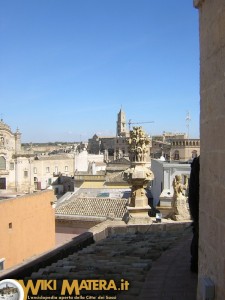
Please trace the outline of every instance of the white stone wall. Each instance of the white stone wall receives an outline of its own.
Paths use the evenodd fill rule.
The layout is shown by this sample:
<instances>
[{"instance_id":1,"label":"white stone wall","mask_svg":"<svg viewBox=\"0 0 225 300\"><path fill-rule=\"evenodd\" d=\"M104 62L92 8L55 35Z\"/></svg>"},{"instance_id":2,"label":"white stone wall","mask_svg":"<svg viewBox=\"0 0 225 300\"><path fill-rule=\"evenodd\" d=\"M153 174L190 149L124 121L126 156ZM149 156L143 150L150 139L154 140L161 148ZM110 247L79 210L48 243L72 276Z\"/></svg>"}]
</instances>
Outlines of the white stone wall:
<instances>
[{"instance_id":1,"label":"white stone wall","mask_svg":"<svg viewBox=\"0 0 225 300\"><path fill-rule=\"evenodd\" d=\"M215 284L215 299L220 300L225 299L225 161L225 135L224 131L225 119L225 1L219 0L210 0L200 1L194 2L199 9L200 33L200 80L201 112L200 125L201 147L200 170L200 228L199 251L199 283L202 277L209 277ZM198 291L198 300L202 299L201 288L199 284Z\"/></svg>"},{"instance_id":2,"label":"white stone wall","mask_svg":"<svg viewBox=\"0 0 225 300\"><path fill-rule=\"evenodd\" d=\"M154 175L154 181L153 179L151 190L153 198L153 205L155 206L157 205L159 201L159 197L162 191L162 189L164 178L163 163L156 159L152 159L151 162L151 169Z\"/></svg>"},{"instance_id":3,"label":"white stone wall","mask_svg":"<svg viewBox=\"0 0 225 300\"><path fill-rule=\"evenodd\" d=\"M156 159L152 159L151 164L151 170L152 170L154 174L154 178L151 191L152 191L154 205L157 205L160 196L163 191L165 190L171 194L172 196L173 194L173 189L172 184L173 180L176 175L186 175L190 178L190 164L186 164L172 163L164 162Z\"/></svg>"},{"instance_id":4,"label":"white stone wall","mask_svg":"<svg viewBox=\"0 0 225 300\"><path fill-rule=\"evenodd\" d=\"M76 153L75 158L75 171L82 171L86 172L88 169L88 160L87 158L88 154L86 150L83 151L79 153Z\"/></svg>"},{"instance_id":5,"label":"white stone wall","mask_svg":"<svg viewBox=\"0 0 225 300\"><path fill-rule=\"evenodd\" d=\"M104 155L102 154L97 155L95 154L88 154L87 158L88 160L88 162L94 162L92 161L97 162L103 162L104 160Z\"/></svg>"}]
</instances>

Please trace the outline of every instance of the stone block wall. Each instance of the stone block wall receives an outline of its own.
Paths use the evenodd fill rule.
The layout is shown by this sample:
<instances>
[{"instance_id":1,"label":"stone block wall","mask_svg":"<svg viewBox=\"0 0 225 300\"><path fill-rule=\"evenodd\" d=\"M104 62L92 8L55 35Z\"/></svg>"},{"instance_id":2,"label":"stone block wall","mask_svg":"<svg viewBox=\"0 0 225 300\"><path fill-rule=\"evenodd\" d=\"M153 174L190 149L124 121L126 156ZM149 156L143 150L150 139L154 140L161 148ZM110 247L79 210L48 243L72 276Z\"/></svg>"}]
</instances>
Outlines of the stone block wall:
<instances>
[{"instance_id":1,"label":"stone block wall","mask_svg":"<svg viewBox=\"0 0 225 300\"><path fill-rule=\"evenodd\" d=\"M225 125L225 0L195 0L194 4L199 10L200 36L200 103L201 107L200 128L201 144L200 175L200 229L199 252L199 282L202 277L208 277L215 283L215 299L225 299L225 160L225 133L224 129ZM202 299L200 283L198 289L198 299Z\"/></svg>"}]
</instances>

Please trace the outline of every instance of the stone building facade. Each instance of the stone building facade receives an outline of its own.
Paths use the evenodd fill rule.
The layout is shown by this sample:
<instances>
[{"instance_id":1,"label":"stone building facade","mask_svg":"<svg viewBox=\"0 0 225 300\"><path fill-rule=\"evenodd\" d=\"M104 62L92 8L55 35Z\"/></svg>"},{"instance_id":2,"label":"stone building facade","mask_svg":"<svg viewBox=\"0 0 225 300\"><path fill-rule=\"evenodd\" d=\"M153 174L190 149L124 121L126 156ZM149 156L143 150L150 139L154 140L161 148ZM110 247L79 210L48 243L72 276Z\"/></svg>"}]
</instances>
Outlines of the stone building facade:
<instances>
[{"instance_id":1,"label":"stone building facade","mask_svg":"<svg viewBox=\"0 0 225 300\"><path fill-rule=\"evenodd\" d=\"M117 159L126 156L128 156L128 147L125 139L129 137L129 133L127 129L126 122L126 116L124 111L120 110L117 116L117 122L116 135L114 136L99 136L96 134L90 139L88 141L88 152L94 154L98 154L107 152L107 156L112 158L110 159Z\"/></svg>"},{"instance_id":2,"label":"stone building facade","mask_svg":"<svg viewBox=\"0 0 225 300\"><path fill-rule=\"evenodd\" d=\"M200 139L172 139L171 141L171 145L170 154L171 160L182 161L187 161L191 160L199 155L200 155Z\"/></svg>"},{"instance_id":3,"label":"stone building facade","mask_svg":"<svg viewBox=\"0 0 225 300\"><path fill-rule=\"evenodd\" d=\"M161 156L165 157L166 160L173 161L189 161L200 154L200 139L195 139L187 138L186 134L181 134L163 133L163 135L159 136L153 136L152 138L151 157L154 158L160 158Z\"/></svg>"},{"instance_id":4,"label":"stone building facade","mask_svg":"<svg viewBox=\"0 0 225 300\"><path fill-rule=\"evenodd\" d=\"M31 182L34 186L34 190L40 190L45 189L49 187L56 181L59 176L68 177L73 177L75 170L75 154L63 154L62 155L40 156L30 160L31 168L30 172Z\"/></svg>"},{"instance_id":5,"label":"stone building facade","mask_svg":"<svg viewBox=\"0 0 225 300\"><path fill-rule=\"evenodd\" d=\"M217 0L194 0L194 6L199 10L200 40L200 103L201 109L200 126L201 146L200 169L200 205L199 210L200 214L199 243L199 269L198 300L203 299L202 293L205 289L204 279L209 278L212 282L215 288L215 295L213 299L221 300L225 298L225 195L225 173L224 168L225 146L224 132L225 116L225 1Z\"/></svg>"},{"instance_id":6,"label":"stone building facade","mask_svg":"<svg viewBox=\"0 0 225 300\"><path fill-rule=\"evenodd\" d=\"M1 194L8 193L18 193L16 194L32 193L33 191L45 189L51 185L59 174L66 176L73 176L75 169L75 154L49 155L37 156L33 153L29 151L24 151L21 145L21 134L18 129L15 133L12 132L10 127L1 120L0 123L0 188Z\"/></svg>"},{"instance_id":7,"label":"stone building facade","mask_svg":"<svg viewBox=\"0 0 225 300\"><path fill-rule=\"evenodd\" d=\"M3 191L7 190L12 191L23 191L24 189L28 192L31 187L31 179L29 175L30 171L30 158L26 157L26 153L22 152L21 147L21 134L18 129L15 133L12 132L10 127L1 120L0 123L0 190ZM20 179L23 178L23 180Z\"/></svg>"},{"instance_id":8,"label":"stone building facade","mask_svg":"<svg viewBox=\"0 0 225 300\"><path fill-rule=\"evenodd\" d=\"M96 134L94 134L94 135L92 138L88 139L88 145L87 149L90 154L100 154L106 152L104 151L108 151L108 155L113 157L114 153L115 137L109 136L100 136Z\"/></svg>"},{"instance_id":9,"label":"stone building facade","mask_svg":"<svg viewBox=\"0 0 225 300\"><path fill-rule=\"evenodd\" d=\"M20 194L31 193L35 191L43 190L49 188L53 188L60 193L64 192L62 183L59 187L58 181L61 176L64 181L68 178L72 178L77 171L83 171L87 172L91 167L93 173L105 168L105 164L103 164L103 155L96 155L88 154L85 148L79 151L70 151L70 153L56 151L57 154L48 155L50 154L43 151L42 155L38 155L29 149L24 150L21 144L21 134L18 129L15 133L12 132L10 127L1 120L0 123L0 194L6 194L13 193ZM66 190L73 190L72 186Z\"/></svg>"},{"instance_id":10,"label":"stone building facade","mask_svg":"<svg viewBox=\"0 0 225 300\"><path fill-rule=\"evenodd\" d=\"M127 128L127 124L131 125L136 123L127 122L126 119L126 115L125 113L121 108L117 116L116 129L116 135L114 136L99 136L96 134L90 139L88 141L88 152L94 154L106 153L108 154L104 156L108 158L109 159L105 159L106 161L111 160L115 160L119 159L123 157L129 157L129 147L127 141L130 135L129 131ZM149 154L148 161L150 161L150 152L151 144L150 142L149 149Z\"/></svg>"}]
</instances>

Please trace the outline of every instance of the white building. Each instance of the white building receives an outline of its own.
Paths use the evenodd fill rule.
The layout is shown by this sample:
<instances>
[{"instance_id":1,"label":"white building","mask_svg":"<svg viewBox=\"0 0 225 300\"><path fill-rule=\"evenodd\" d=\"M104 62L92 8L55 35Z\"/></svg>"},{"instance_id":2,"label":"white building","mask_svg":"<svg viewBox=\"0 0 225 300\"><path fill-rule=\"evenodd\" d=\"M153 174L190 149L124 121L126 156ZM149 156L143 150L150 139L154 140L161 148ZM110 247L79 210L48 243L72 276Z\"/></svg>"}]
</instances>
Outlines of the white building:
<instances>
[{"instance_id":1,"label":"white building","mask_svg":"<svg viewBox=\"0 0 225 300\"><path fill-rule=\"evenodd\" d=\"M154 180L152 181L152 185L151 190L153 198L153 205L155 206L159 204L160 197L165 198L172 198L173 194L173 187L172 185L175 175L181 175L183 179L185 175L189 178L190 176L190 164L179 163L171 162L167 162L164 160L156 159L152 159L151 162L151 170L153 171L154 175Z\"/></svg>"}]
</instances>

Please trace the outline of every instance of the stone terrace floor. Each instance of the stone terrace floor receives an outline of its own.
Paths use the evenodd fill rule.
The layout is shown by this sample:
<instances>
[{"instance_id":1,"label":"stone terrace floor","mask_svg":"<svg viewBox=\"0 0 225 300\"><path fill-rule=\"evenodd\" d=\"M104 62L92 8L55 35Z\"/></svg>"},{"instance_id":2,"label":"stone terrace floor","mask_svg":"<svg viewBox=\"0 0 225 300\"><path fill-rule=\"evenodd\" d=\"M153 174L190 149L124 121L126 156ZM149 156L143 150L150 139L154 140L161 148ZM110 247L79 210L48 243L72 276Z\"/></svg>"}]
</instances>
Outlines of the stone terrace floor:
<instances>
[{"instance_id":1,"label":"stone terrace floor","mask_svg":"<svg viewBox=\"0 0 225 300\"><path fill-rule=\"evenodd\" d=\"M190 245L192 234L190 228L180 230L151 232L147 228L145 232L139 233L114 234L56 262L51 265L39 270L31 275L32 279L74 279L114 279L118 284L122 278L130 282L130 286L128 291L119 292L116 298L119 300L148 300L195 300L197 281L197 275L191 273L189 269L190 263ZM98 295L102 293L98 291Z\"/></svg>"}]
</instances>

